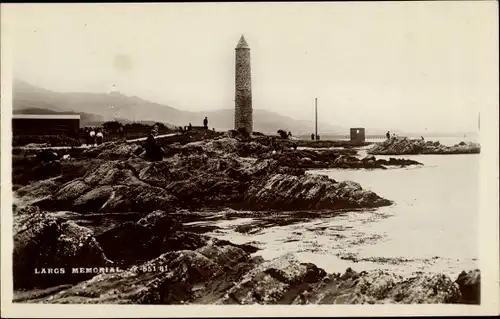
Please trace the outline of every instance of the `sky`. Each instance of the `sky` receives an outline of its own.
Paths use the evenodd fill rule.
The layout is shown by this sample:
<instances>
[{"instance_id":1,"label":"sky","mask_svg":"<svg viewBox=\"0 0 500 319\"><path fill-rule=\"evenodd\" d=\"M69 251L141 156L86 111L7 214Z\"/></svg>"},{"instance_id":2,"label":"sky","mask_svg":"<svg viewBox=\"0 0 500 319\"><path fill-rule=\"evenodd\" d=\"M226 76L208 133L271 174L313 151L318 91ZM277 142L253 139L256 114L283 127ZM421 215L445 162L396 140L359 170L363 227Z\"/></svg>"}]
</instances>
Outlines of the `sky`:
<instances>
[{"instance_id":1,"label":"sky","mask_svg":"<svg viewBox=\"0 0 500 319\"><path fill-rule=\"evenodd\" d=\"M302 120L314 120L314 98L318 98L318 119L333 125L412 131L455 132L476 131L478 115L481 109L498 107L498 26L497 3L493 1L468 2L448 1L444 2L373 2L292 3L102 4L24 4L2 5L2 28L8 27L13 41L13 76L47 89L63 92L103 92L118 91L184 110L200 111L234 107L234 49L243 33L251 49L253 108L268 110Z\"/></svg>"}]
</instances>

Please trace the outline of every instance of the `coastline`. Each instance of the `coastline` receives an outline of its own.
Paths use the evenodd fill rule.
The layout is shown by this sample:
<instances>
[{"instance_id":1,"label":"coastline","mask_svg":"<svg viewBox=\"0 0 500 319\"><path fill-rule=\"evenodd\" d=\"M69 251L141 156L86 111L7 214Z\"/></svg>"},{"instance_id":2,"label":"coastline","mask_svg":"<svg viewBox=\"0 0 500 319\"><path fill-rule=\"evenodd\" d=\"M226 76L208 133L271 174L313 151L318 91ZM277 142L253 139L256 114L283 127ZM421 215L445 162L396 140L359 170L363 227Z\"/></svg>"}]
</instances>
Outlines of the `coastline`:
<instances>
[{"instance_id":1,"label":"coastline","mask_svg":"<svg viewBox=\"0 0 500 319\"><path fill-rule=\"evenodd\" d=\"M228 247L240 249L236 253L246 260L256 258L259 249L251 245L241 246L225 241L214 246L213 239L207 238L203 229L189 229L189 220L197 221L196 212L207 208L215 210L226 209L247 210L264 213L269 210L284 211L291 208L315 211L327 210L334 214L342 210L367 209L392 205L392 201L362 188L359 184L351 182L340 182L318 176L307 176L304 171L318 166L354 169L385 169L384 165L374 166L378 159L344 161L353 150L283 150L275 154L264 143L225 137L202 139L179 144L168 141L167 159L162 162L148 162L141 158L140 145L133 143L124 144L119 142L110 143L82 152L69 160L56 159L38 165L52 165L54 176L46 176L35 183L26 176L31 185L15 188L19 197L31 196L29 203L45 211L76 211L73 215L60 213L58 218L30 207L16 207L15 212L18 224L21 228L27 223L35 223L43 231L44 227L58 227L60 234L65 236L81 232L91 240L95 258L105 264L114 260L128 258L127 263L139 264L151 260L154 256L135 257L122 255L116 248L126 245L128 236L156 248L155 254L161 254L161 249L157 241L158 236L143 231L144 223L148 224L149 229L156 229L158 223L173 230L169 237L159 242L168 242L178 248L165 254L179 258L198 258L201 252L212 251L209 255L226 256ZM143 211L138 216L129 220L102 223L102 215L137 211L140 206ZM451 295L437 302L460 302L460 289L453 284L453 279L446 279ZM326 272L312 266L301 266L300 261L287 261L290 266L313 271L318 278L325 278ZM392 293L390 288L381 299L371 296L365 300L351 299L344 302L377 302L381 301L404 302L386 297ZM23 235L17 231L18 243L28 243L38 234ZM362 272L352 277L383 278L378 270L373 270L379 274ZM256 264L244 263L249 272L267 261L261 260ZM342 285L344 278L339 274L327 278L334 278L335 285ZM389 274L397 287L403 279L394 274ZM434 296L423 296L421 302L436 302ZM420 165L414 162L398 162L397 167L404 165ZM140 201L139 207L126 197L134 197ZM196 204L185 205L187 198L196 199ZM417 274L419 285L429 280ZM290 222L277 217L271 222L284 223ZM83 215L90 219L91 223L81 223ZM80 289L76 282L68 291ZM59 258L64 258L66 253L64 247ZM230 188L239 190L243 195L232 192ZM295 285L285 280L290 289ZM296 161L291 161L292 155L298 156ZM343 165L339 165L338 159L343 159ZM299 215L296 222L305 218ZM175 222L171 220L172 216L179 219ZM245 276L244 272L236 277ZM186 230L179 231L175 227Z\"/></svg>"}]
</instances>

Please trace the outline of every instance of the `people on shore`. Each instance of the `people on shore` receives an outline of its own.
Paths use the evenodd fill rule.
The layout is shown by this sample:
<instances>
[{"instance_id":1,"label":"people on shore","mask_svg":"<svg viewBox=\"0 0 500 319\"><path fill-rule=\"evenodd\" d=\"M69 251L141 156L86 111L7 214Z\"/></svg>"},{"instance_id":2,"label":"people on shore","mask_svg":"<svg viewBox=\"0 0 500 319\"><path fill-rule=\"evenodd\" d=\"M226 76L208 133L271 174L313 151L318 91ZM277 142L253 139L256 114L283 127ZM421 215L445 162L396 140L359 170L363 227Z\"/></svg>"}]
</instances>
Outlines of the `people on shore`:
<instances>
[{"instance_id":1,"label":"people on shore","mask_svg":"<svg viewBox=\"0 0 500 319\"><path fill-rule=\"evenodd\" d=\"M144 147L146 151L146 158L152 161L161 161L163 158L163 152L161 148L156 144L155 135L155 131L154 129L149 132Z\"/></svg>"},{"instance_id":2,"label":"people on shore","mask_svg":"<svg viewBox=\"0 0 500 319\"><path fill-rule=\"evenodd\" d=\"M313 132L311 135L311 140L314 140L315 138L315 136Z\"/></svg>"},{"instance_id":3,"label":"people on shore","mask_svg":"<svg viewBox=\"0 0 500 319\"><path fill-rule=\"evenodd\" d=\"M203 125L205 129L208 129L208 119L206 116L205 119L203 121Z\"/></svg>"},{"instance_id":4,"label":"people on shore","mask_svg":"<svg viewBox=\"0 0 500 319\"><path fill-rule=\"evenodd\" d=\"M424 141L424 137L422 136L421 135L421 140Z\"/></svg>"},{"instance_id":5,"label":"people on shore","mask_svg":"<svg viewBox=\"0 0 500 319\"><path fill-rule=\"evenodd\" d=\"M316 135L316 140L320 140L320 135Z\"/></svg>"},{"instance_id":6,"label":"people on shore","mask_svg":"<svg viewBox=\"0 0 500 319\"><path fill-rule=\"evenodd\" d=\"M99 130L97 134L96 135L96 143L97 145L101 145L103 143L103 139L104 139L102 130Z\"/></svg>"},{"instance_id":7,"label":"people on shore","mask_svg":"<svg viewBox=\"0 0 500 319\"><path fill-rule=\"evenodd\" d=\"M387 131L386 136L389 141L390 139L390 131Z\"/></svg>"},{"instance_id":8,"label":"people on shore","mask_svg":"<svg viewBox=\"0 0 500 319\"><path fill-rule=\"evenodd\" d=\"M192 126L191 121L188 126L188 130L191 131L192 130Z\"/></svg>"},{"instance_id":9,"label":"people on shore","mask_svg":"<svg viewBox=\"0 0 500 319\"><path fill-rule=\"evenodd\" d=\"M271 136L270 135L268 139L269 141L269 146L271 149L273 154L276 153L276 149L274 143L275 145L274 140L275 139Z\"/></svg>"},{"instance_id":10,"label":"people on shore","mask_svg":"<svg viewBox=\"0 0 500 319\"><path fill-rule=\"evenodd\" d=\"M95 137L96 133L94 129L91 129L89 133L89 145L94 145L95 143Z\"/></svg>"}]
</instances>

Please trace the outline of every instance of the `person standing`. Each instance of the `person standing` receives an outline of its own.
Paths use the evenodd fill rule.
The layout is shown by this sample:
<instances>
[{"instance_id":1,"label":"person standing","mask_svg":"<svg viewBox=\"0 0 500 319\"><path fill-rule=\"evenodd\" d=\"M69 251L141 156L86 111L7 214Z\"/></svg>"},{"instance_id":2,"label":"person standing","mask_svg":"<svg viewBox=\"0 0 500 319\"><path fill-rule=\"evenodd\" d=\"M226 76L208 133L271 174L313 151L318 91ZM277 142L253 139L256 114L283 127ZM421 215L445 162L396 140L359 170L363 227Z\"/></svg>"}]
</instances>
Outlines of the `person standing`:
<instances>
[{"instance_id":1,"label":"person standing","mask_svg":"<svg viewBox=\"0 0 500 319\"><path fill-rule=\"evenodd\" d=\"M95 143L95 136L96 134L94 129L93 128L90 130L89 137L89 143L90 145L94 145Z\"/></svg>"},{"instance_id":2,"label":"person standing","mask_svg":"<svg viewBox=\"0 0 500 319\"><path fill-rule=\"evenodd\" d=\"M146 140L145 146L146 152L146 156L149 160L154 161L161 161L163 158L163 152L160 147L156 144L155 135L155 131L151 130Z\"/></svg>"},{"instance_id":3,"label":"person standing","mask_svg":"<svg viewBox=\"0 0 500 319\"><path fill-rule=\"evenodd\" d=\"M120 139L124 139L124 130L122 126L120 126L119 131L119 135Z\"/></svg>"},{"instance_id":4,"label":"person standing","mask_svg":"<svg viewBox=\"0 0 500 319\"><path fill-rule=\"evenodd\" d=\"M311 135L311 140L312 140L316 139L313 137L315 137L313 132Z\"/></svg>"},{"instance_id":5,"label":"person standing","mask_svg":"<svg viewBox=\"0 0 500 319\"><path fill-rule=\"evenodd\" d=\"M103 142L103 134L101 130L100 129L96 135L96 141L98 145L101 145Z\"/></svg>"},{"instance_id":6,"label":"person standing","mask_svg":"<svg viewBox=\"0 0 500 319\"><path fill-rule=\"evenodd\" d=\"M390 138L390 131L387 131L386 136L389 141Z\"/></svg>"},{"instance_id":7,"label":"person standing","mask_svg":"<svg viewBox=\"0 0 500 319\"><path fill-rule=\"evenodd\" d=\"M206 116L205 119L203 121L203 125L205 129L208 129L208 120Z\"/></svg>"}]
</instances>

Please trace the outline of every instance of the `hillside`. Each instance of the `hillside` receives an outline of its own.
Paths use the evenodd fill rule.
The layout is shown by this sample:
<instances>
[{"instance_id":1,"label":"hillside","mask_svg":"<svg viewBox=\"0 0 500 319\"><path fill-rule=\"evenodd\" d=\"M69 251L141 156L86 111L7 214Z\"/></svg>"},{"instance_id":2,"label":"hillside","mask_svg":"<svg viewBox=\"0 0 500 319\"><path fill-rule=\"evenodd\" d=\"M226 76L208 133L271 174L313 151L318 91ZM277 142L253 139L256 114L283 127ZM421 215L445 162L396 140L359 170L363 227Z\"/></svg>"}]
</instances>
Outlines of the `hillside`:
<instances>
[{"instance_id":1,"label":"hillside","mask_svg":"<svg viewBox=\"0 0 500 319\"><path fill-rule=\"evenodd\" d=\"M216 130L227 130L233 128L234 115L233 110L229 108L212 111L198 112L182 111L167 105L163 105L132 96L127 96L118 92L106 93L61 93L48 90L35 86L20 80L15 80L13 87L13 106L14 112L36 112L36 108L42 112L74 112L82 115L82 125L94 125L103 121L116 120L124 122L135 121L147 121L160 122L177 126L184 126L190 122L194 125L202 125L203 117L208 116L210 128L216 128ZM254 109L254 130L266 133L274 133L279 129L290 131L294 134L309 134L314 131L314 124L310 121L297 120L272 112L260 109ZM324 123L320 123L321 132L346 133L348 129L329 125Z\"/></svg>"}]
</instances>

